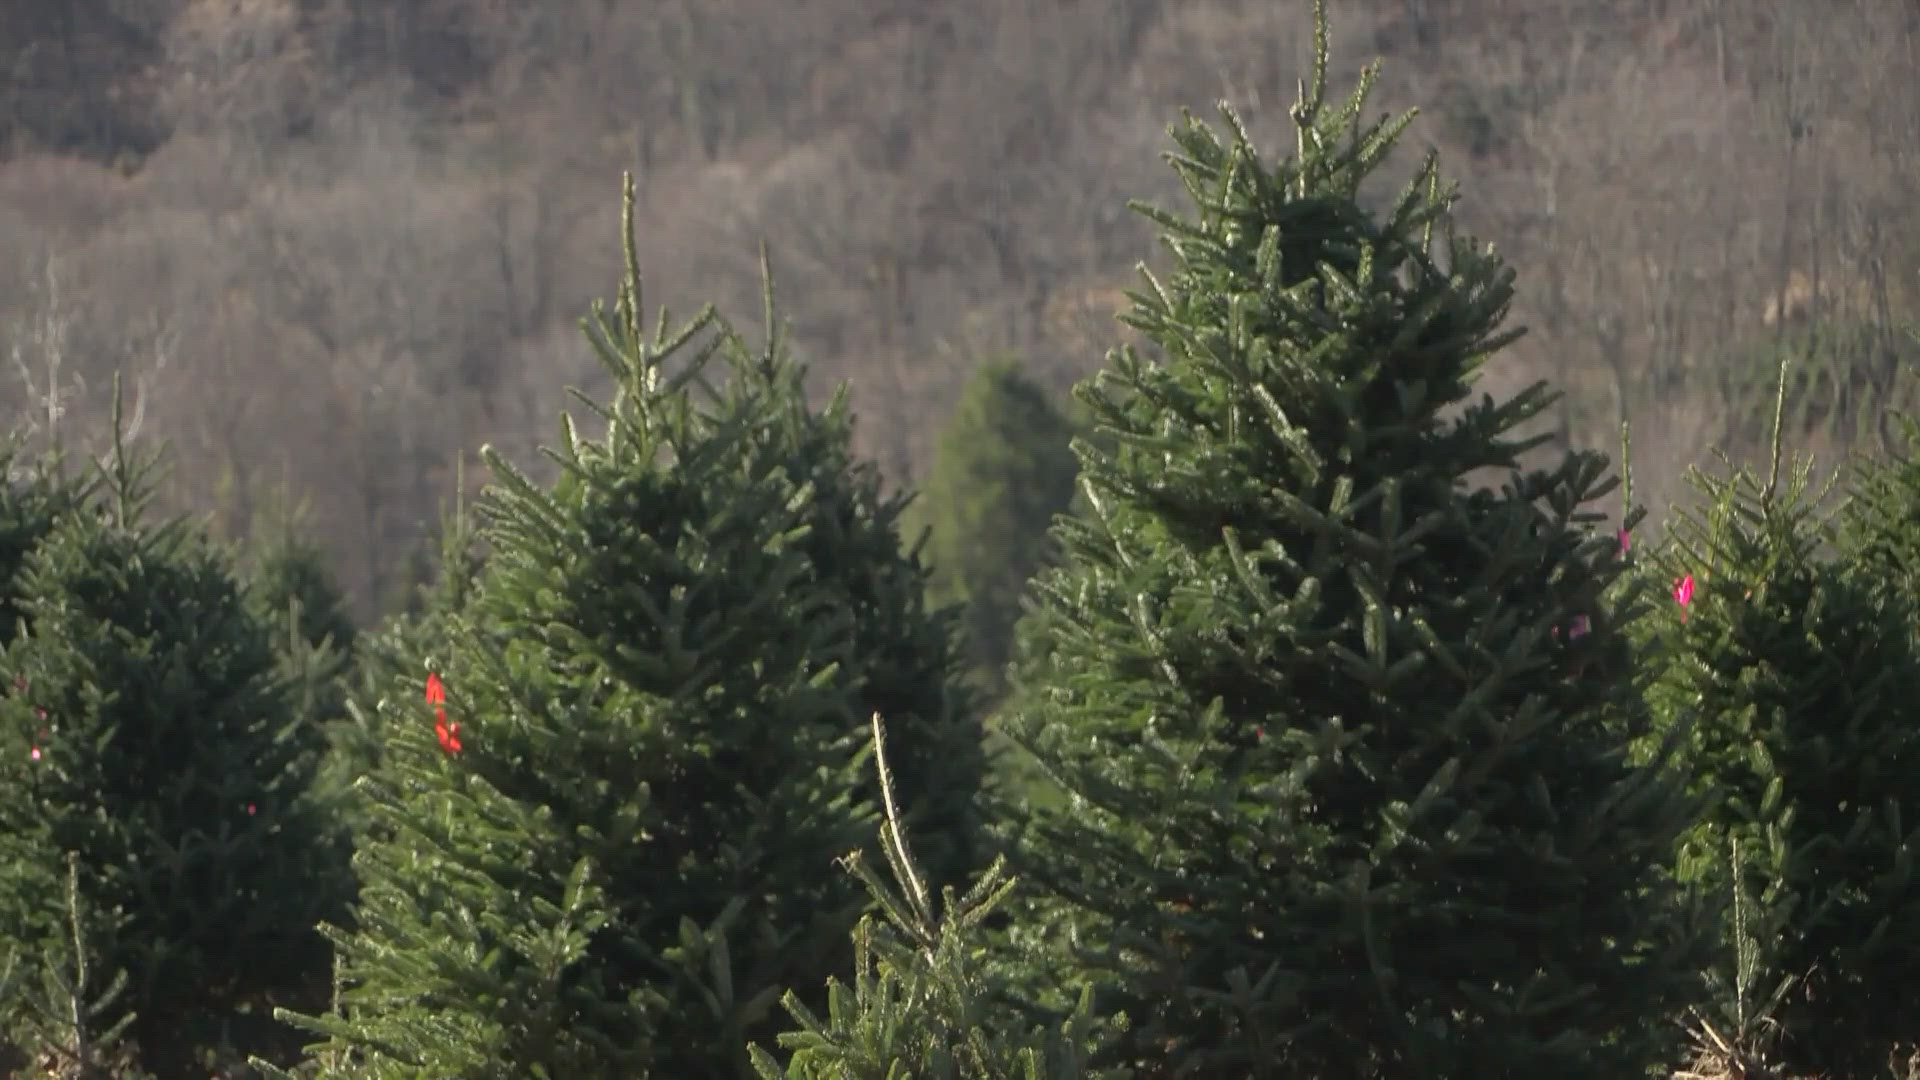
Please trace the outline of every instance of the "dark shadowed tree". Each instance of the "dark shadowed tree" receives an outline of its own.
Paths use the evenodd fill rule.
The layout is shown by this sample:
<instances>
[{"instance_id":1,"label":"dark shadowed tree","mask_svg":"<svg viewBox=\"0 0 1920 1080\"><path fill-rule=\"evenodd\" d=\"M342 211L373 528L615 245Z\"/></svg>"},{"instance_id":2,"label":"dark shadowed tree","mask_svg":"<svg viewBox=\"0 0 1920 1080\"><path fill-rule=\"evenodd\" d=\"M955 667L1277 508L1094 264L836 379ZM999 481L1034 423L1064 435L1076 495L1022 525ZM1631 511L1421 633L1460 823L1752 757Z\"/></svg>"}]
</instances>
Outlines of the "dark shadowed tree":
<instances>
[{"instance_id":1,"label":"dark shadowed tree","mask_svg":"<svg viewBox=\"0 0 1920 1080\"><path fill-rule=\"evenodd\" d=\"M1070 445L1074 431L1069 420L1012 357L990 359L972 376L939 440L931 469L910 516L927 530L925 552L933 572L931 598L960 606L974 675L992 698L1005 691L1005 669L1012 655L1012 634L1030 578L1052 560L1051 524L1071 504L1078 467Z\"/></svg>"}]
</instances>

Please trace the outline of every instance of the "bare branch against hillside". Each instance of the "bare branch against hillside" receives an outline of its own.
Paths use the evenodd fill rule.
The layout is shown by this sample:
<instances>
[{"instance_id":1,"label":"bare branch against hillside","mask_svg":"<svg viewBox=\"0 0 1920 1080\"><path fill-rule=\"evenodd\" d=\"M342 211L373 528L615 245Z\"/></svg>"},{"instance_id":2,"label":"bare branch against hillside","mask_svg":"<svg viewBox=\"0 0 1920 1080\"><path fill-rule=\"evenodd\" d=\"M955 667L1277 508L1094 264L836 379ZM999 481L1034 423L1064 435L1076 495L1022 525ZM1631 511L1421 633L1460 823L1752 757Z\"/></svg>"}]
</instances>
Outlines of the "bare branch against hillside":
<instances>
[{"instance_id":1,"label":"bare branch against hillside","mask_svg":"<svg viewBox=\"0 0 1920 1080\"><path fill-rule=\"evenodd\" d=\"M62 423L71 398L85 386L68 366L69 341L76 316L63 289L61 260L56 253L46 252L39 261L39 273L29 290L30 300L26 310L15 317L7 345L10 377L19 392L15 423L48 448L59 448Z\"/></svg>"}]
</instances>

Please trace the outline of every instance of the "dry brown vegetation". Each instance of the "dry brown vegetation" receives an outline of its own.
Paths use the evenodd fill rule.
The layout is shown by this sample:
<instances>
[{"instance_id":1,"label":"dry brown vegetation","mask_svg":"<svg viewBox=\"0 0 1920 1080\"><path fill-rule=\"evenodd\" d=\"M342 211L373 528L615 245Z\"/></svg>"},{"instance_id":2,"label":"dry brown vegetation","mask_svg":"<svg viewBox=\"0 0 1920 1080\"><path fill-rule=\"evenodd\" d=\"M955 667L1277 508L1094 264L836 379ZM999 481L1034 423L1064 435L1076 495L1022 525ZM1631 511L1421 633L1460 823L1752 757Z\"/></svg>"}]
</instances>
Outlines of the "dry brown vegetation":
<instances>
[{"instance_id":1,"label":"dry brown vegetation","mask_svg":"<svg viewBox=\"0 0 1920 1080\"><path fill-rule=\"evenodd\" d=\"M1153 240L1125 199L1176 200L1164 129L1182 108L1233 100L1273 152L1287 148L1287 109L1310 46L1307 0L974 0L960 5L878 0L69 0L7 0L0 20L0 265L0 411L6 424L83 449L99 441L115 372L137 391L142 435L173 446L172 500L208 510L237 537L292 495L366 614L392 600L466 453L488 440L523 459L553 435L566 384L599 385L574 322L614 279L618 174L638 174L650 300L755 315L757 242L769 242L786 313L821 385L853 383L865 447L896 478L921 469L949 400L977 359L1014 349L1055 389L1091 371L1120 331L1109 319ZM1337 66L1384 58L1381 104L1424 109L1406 148L1436 147L1464 192L1463 219L1520 269L1518 319L1534 330L1495 363L1490 390L1546 376L1572 391L1554 423L1564 441L1612 447L1622 418L1634 419L1637 494L1656 507L1679 494L1678 466L1749 437L1752 409L1713 390L1727 347L1832 314L1893 331L1920 311L1920 9L1908 0L1338 0L1332 6ZM1846 446L1815 431L1801 444L1830 456Z\"/></svg>"}]
</instances>

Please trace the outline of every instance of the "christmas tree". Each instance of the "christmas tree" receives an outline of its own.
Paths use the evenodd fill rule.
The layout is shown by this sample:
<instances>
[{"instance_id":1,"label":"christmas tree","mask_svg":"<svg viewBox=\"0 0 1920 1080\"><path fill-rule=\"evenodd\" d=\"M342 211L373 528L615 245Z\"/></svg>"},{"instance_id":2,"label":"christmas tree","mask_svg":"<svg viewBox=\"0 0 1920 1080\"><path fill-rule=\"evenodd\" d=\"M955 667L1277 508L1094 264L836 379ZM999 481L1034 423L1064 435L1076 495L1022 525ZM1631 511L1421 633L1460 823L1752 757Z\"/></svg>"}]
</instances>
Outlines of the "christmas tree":
<instances>
[{"instance_id":1,"label":"christmas tree","mask_svg":"<svg viewBox=\"0 0 1920 1080\"><path fill-rule=\"evenodd\" d=\"M21 615L16 578L31 551L49 533L59 514L86 496L86 481L75 483L61 473L57 462L48 460L26 460L19 439L0 441L0 648L18 633Z\"/></svg>"},{"instance_id":2,"label":"christmas tree","mask_svg":"<svg viewBox=\"0 0 1920 1080\"><path fill-rule=\"evenodd\" d=\"M1324 10L1310 79L1294 112L1297 154L1268 167L1229 107L1225 140L1189 117L1170 156L1196 207L1191 219L1148 208L1176 262L1167 280L1149 272L1125 320L1158 347L1157 361L1120 348L1079 394L1112 448L1079 444L1088 514L1058 526L1066 563L1040 578L1016 676L1013 733L1067 796L1033 809L1008 830L1020 878L1041 895L1012 928L1016 944L1046 952L1050 977L1102 988L1096 1011L1124 1010L1133 1028L1111 1057L1151 1075L1374 1077L1629 1077L1669 1058L1676 1013L1697 982L1690 918L1667 869L1672 844L1693 813L1674 777L1628 758L1650 726L1624 631L1644 609L1637 590L1610 591L1626 562L1594 502L1614 487L1603 456L1576 452L1529 469L1521 459L1544 443L1517 430L1553 400L1540 385L1506 401L1470 397L1475 371L1516 333L1501 329L1513 276L1495 255L1455 236L1432 157L1378 217L1358 200L1410 117L1362 123L1372 68L1342 108L1327 104Z\"/></svg>"},{"instance_id":3,"label":"christmas tree","mask_svg":"<svg viewBox=\"0 0 1920 1080\"><path fill-rule=\"evenodd\" d=\"M106 944L126 924L126 917L116 913L103 929L79 890L79 853L68 852L65 891L49 888L45 895L61 894L70 934L43 944L30 959L18 950L0 956L0 1033L0 1069L8 1076L24 1075L30 1067L48 1075L90 1080L150 1080L151 1075L138 1068L135 1048L124 1038L135 1017L120 1005L128 981L124 970L101 970L100 959ZM43 874L35 874L41 884L50 885ZM33 866L28 874L45 869Z\"/></svg>"},{"instance_id":4,"label":"christmas tree","mask_svg":"<svg viewBox=\"0 0 1920 1080\"><path fill-rule=\"evenodd\" d=\"M347 613L345 599L327 565L325 554L301 534L299 516L295 513L254 539L247 596L258 621L274 629L272 635L295 701L296 712L310 727L321 731L340 723L346 715L347 696L353 681L358 630Z\"/></svg>"},{"instance_id":5,"label":"christmas tree","mask_svg":"<svg viewBox=\"0 0 1920 1080\"><path fill-rule=\"evenodd\" d=\"M875 715L873 748L885 813L880 842L895 884L889 886L855 850L844 862L880 906L886 920L864 917L856 929L853 985L830 982L826 1018L818 1017L791 991L782 1001L800 1027L779 1036L779 1046L793 1052L784 1066L762 1046L752 1048L754 1066L763 1080L887 1080L904 1075L934 1080L1077 1080L1096 1075L1123 1076L1121 1072L1095 1073L1086 1060L1097 1039L1085 992L1073 1014L1055 1031L1018 1031L1015 1016L1003 1008L986 954L983 924L1016 885L997 859L963 896L948 886L935 897L913 855L887 767L881 718Z\"/></svg>"},{"instance_id":6,"label":"christmas tree","mask_svg":"<svg viewBox=\"0 0 1920 1080\"><path fill-rule=\"evenodd\" d=\"M303 518L296 513L278 524L258 540L258 549L253 555L249 585L256 611L267 622L280 623L292 618L294 631L312 647L327 647L350 656L359 633L347 610L346 599L328 566L324 552L302 534Z\"/></svg>"},{"instance_id":7,"label":"christmas tree","mask_svg":"<svg viewBox=\"0 0 1920 1080\"><path fill-rule=\"evenodd\" d=\"M457 498L451 508L444 508L433 545L437 557L427 562L405 608L372 632L356 635L348 684L336 721L329 726L330 752L323 767L321 783L329 791L343 795L341 811L344 826L351 835L364 835L374 827L364 793L351 785L359 778L380 771L384 748L396 733L383 727L394 711L383 713L380 703L394 686L418 680L421 658L448 655L462 616L473 611L485 555L466 501ZM404 731L415 731L411 714L395 719ZM456 489L464 491L464 471L460 471Z\"/></svg>"},{"instance_id":8,"label":"christmas tree","mask_svg":"<svg viewBox=\"0 0 1920 1080\"><path fill-rule=\"evenodd\" d=\"M763 318L771 335L758 350L730 331L723 339L735 377L734 392L751 395L738 407L744 416L753 410L745 401L765 401L771 419L748 426L757 453L781 462L794 493L805 493L802 547L807 583L824 591L828 609L847 621L846 655L837 674L850 703L846 731L863 742L866 718L875 713L888 717L897 736L891 747L894 770L911 799L904 816L922 835L921 858L935 887L962 881L981 861L977 799L987 768L979 704L967 682L957 606L929 604L930 570L915 545L903 544L903 514L915 498L910 491L885 492L876 465L853 457L851 403L843 385L818 412L806 406L806 369L787 355L779 330L769 277ZM854 802L873 812L879 807L879 788L862 781L853 792Z\"/></svg>"},{"instance_id":9,"label":"christmas tree","mask_svg":"<svg viewBox=\"0 0 1920 1080\"><path fill-rule=\"evenodd\" d=\"M1886 457L1857 462L1845 503L1841 506L1838 543L1860 579L1920 598L1920 424L1910 417L1893 417L1900 435Z\"/></svg>"},{"instance_id":10,"label":"christmas tree","mask_svg":"<svg viewBox=\"0 0 1920 1080\"><path fill-rule=\"evenodd\" d=\"M965 386L955 413L940 436L934 463L911 514L927 530L926 552L934 569L932 597L938 602L958 604L964 612L966 637L975 678L993 699L1005 694L1004 672L1012 654L1012 633L1029 580L1051 559L1049 530L1055 516L1069 509L1078 467L1071 449L1072 424L1010 357L985 363Z\"/></svg>"},{"instance_id":11,"label":"christmas tree","mask_svg":"<svg viewBox=\"0 0 1920 1080\"><path fill-rule=\"evenodd\" d=\"M416 657L414 670L380 702L377 729L389 736L368 787L371 820L355 860L362 886L355 930L333 930L343 982L335 1014L301 1020L329 1038L316 1052L327 1076L742 1076L750 1040L770 1034L785 986L816 987L851 964L849 933L865 902L834 860L871 838L877 791L856 772L865 718L882 700L897 708L925 819L947 833L948 874L964 869L969 804L979 773L978 734L954 706L957 669L948 621L923 610L924 572L899 550L897 498L882 498L872 472L852 466L844 395L817 412L802 397L801 372L782 349L769 293L767 345L757 350L709 310L675 329L664 312L654 333L644 328L628 186L628 273L613 314L597 312L588 333L619 388L611 404L588 402L605 433L590 439L566 422L550 489L489 453L497 481L481 506L488 557L468 601L446 612L445 652Z\"/></svg>"},{"instance_id":12,"label":"christmas tree","mask_svg":"<svg viewBox=\"0 0 1920 1080\"><path fill-rule=\"evenodd\" d=\"M1920 1042L1920 947L1910 930L1920 918L1920 885L1910 866L1920 839L1920 796L1912 781L1920 765L1920 667L1912 629L1919 616L1910 590L1886 587L1897 536L1874 540L1872 525L1891 487L1867 487L1872 512L1856 518L1852 557L1834 558L1834 532L1817 508L1827 494L1811 485L1812 463L1802 462L1780 483L1778 423L1770 475L1732 468L1691 474L1707 508L1682 513L1657 564L1675 599L1655 626L1669 657L1652 697L1660 717L1690 727L1689 766L1699 791L1713 797L1710 812L1687 835L1680 854L1687 875L1727 898L1732 916L1715 976L1714 1012L1700 1021L1708 1057L1748 1057L1795 1075L1880 1076L1894 1050Z\"/></svg>"},{"instance_id":13,"label":"christmas tree","mask_svg":"<svg viewBox=\"0 0 1920 1080\"><path fill-rule=\"evenodd\" d=\"M299 991L325 976L325 949L313 926L342 896L327 869L324 812L307 797L321 738L296 716L269 638L223 553L185 520L148 521L146 506L154 459L133 456L118 438L98 472L98 495L59 514L15 578L26 631L0 651L0 880L0 931L9 945L58 961L73 916L60 885L73 856L78 896L100 934L99 956L67 958L127 975L126 993L100 1022L109 1027L131 1010L129 1034L147 1068L172 1076L226 1044L232 1053L276 1052L287 1031L267 1015L275 1001L300 1003Z\"/></svg>"}]
</instances>

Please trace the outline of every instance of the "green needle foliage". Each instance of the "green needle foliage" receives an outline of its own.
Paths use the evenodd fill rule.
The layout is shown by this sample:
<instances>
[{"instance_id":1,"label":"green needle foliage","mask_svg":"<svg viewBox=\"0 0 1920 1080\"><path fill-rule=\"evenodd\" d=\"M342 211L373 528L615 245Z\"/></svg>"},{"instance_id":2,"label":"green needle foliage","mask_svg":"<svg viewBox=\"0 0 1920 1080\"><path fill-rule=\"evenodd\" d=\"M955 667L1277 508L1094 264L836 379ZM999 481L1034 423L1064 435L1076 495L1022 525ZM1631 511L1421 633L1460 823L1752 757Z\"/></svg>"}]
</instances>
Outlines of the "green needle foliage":
<instances>
[{"instance_id":1,"label":"green needle foliage","mask_svg":"<svg viewBox=\"0 0 1920 1080\"><path fill-rule=\"evenodd\" d=\"M1910 417L1895 418L1901 436L1886 457L1861 461L1854 469L1847 498L1840 511L1838 543L1848 563L1862 580L1920 598L1920 424Z\"/></svg>"},{"instance_id":2,"label":"green needle foliage","mask_svg":"<svg viewBox=\"0 0 1920 1080\"><path fill-rule=\"evenodd\" d=\"M1667 860L1694 811L1676 777L1628 759L1650 725L1624 630L1644 611L1639 589L1609 592L1625 565L1594 501L1615 487L1604 456L1575 452L1530 470L1520 460L1544 442L1515 432L1554 400L1540 385L1506 401L1470 398L1475 371L1517 332L1501 330L1514 276L1493 254L1455 236L1432 158L1378 218L1358 198L1409 118L1362 122L1372 69L1342 107L1327 103L1324 10L1312 80L1295 109L1296 155L1267 166L1228 107L1226 138L1188 117L1169 156L1195 206L1187 219L1148 208L1176 262L1167 280L1150 273L1126 320L1157 346L1157 361L1121 348L1080 392L1110 450L1079 444L1088 515L1057 526L1066 564L1039 578L1037 607L1025 622L1010 731L1068 797L1030 810L1009 827L1018 873L1040 895L1009 932L1057 986L1037 1004L1062 1009L1082 982L1101 988L1095 1012L1124 1011L1133 1027L1110 1057L1147 1075L1370 1077L1632 1077L1672 1058L1679 1006L1693 999L1700 956Z\"/></svg>"},{"instance_id":3,"label":"green needle foliage","mask_svg":"<svg viewBox=\"0 0 1920 1080\"><path fill-rule=\"evenodd\" d=\"M0 440L0 648L19 633L22 615L17 578L32 550L47 536L59 515L85 499L91 486L91 479L73 482L60 471L58 462L46 460L25 461L19 439Z\"/></svg>"},{"instance_id":4,"label":"green needle foliage","mask_svg":"<svg viewBox=\"0 0 1920 1080\"><path fill-rule=\"evenodd\" d=\"M330 725L330 751L321 779L329 791L343 792L343 823L349 834L365 837L376 827L370 817L364 792L350 786L356 779L381 770L385 746L396 734L382 729L388 720L417 735L418 715L409 710L382 710L381 702L397 685L419 685L422 657L449 656L463 614L474 611L485 558L475 521L464 501L458 501L442 515L436 543L438 558L427 566L407 608L373 632L356 635L349 682L337 721Z\"/></svg>"},{"instance_id":5,"label":"green needle foliage","mask_svg":"<svg viewBox=\"0 0 1920 1080\"><path fill-rule=\"evenodd\" d=\"M820 412L807 407L800 368L785 357L768 291L769 342L757 350L709 311L676 329L643 327L628 187L628 272L614 313L597 312L588 333L619 387L610 405L583 400L605 429L594 439L565 424L548 490L490 453L497 480L481 507L487 559L465 601L442 607L444 650L417 656L379 702L380 763L365 785L369 818L355 862L362 887L354 929L328 928L341 957L341 996L332 1016L297 1018L326 1037L314 1063L330 1077L748 1076L747 1044L770 1034L783 987L818 986L851 963L849 934L866 901L833 860L871 835L878 793L856 773L865 716L885 704L902 716L902 768L926 794L911 814L946 837L947 875L965 870L971 803L981 770L978 729L964 718L951 622L923 609L924 571L899 551L898 500L881 498L873 472L852 467L844 394ZM437 743L435 707L422 699L429 672L443 689L450 741Z\"/></svg>"},{"instance_id":6,"label":"green needle foliage","mask_svg":"<svg viewBox=\"0 0 1920 1080\"><path fill-rule=\"evenodd\" d=\"M909 847L886 763L882 722L875 714L873 748L886 816L881 832L882 848L898 888L888 886L856 850L842 862L881 907L885 923L865 915L854 931L854 984L829 983L827 1016L823 1021L790 991L782 1001L801 1029L779 1035L779 1047L793 1051L786 1067L761 1046L751 1048L755 1068L762 1080L1015 1080L1075 1080L1096 1075L1120 1080L1125 1071L1093 1072L1087 1062L1096 1037L1087 993L1059 1031L1014 1034L985 957L983 922L1016 886L998 859L962 897L951 887L942 890L938 908Z\"/></svg>"},{"instance_id":7,"label":"green needle foliage","mask_svg":"<svg viewBox=\"0 0 1920 1080\"><path fill-rule=\"evenodd\" d=\"M101 941L125 925L126 917L116 912L103 935L79 890L79 854L69 852L65 889L48 889L49 901L56 894L62 901L68 934L32 964L17 951L0 962L0 1009L7 1013L7 1027L21 1032L11 1041L31 1047L39 1065L52 1067L54 1074L79 1080L144 1080L149 1075L136 1068L133 1049L123 1038L135 1015L117 1007L128 982L125 971L100 972L97 964ZM9 1076L24 1074L29 1065L28 1055L0 1038L0 1065Z\"/></svg>"},{"instance_id":8,"label":"green needle foliage","mask_svg":"<svg viewBox=\"0 0 1920 1080\"><path fill-rule=\"evenodd\" d=\"M277 1054L287 1031L267 1016L275 1001L302 1003L298 993L325 970L325 947L313 926L343 899L342 880L330 870L325 813L308 791L321 749L320 733L299 716L271 645L270 628L255 615L223 552L183 520L147 520L152 458L134 457L119 439L98 471L96 496L60 514L16 577L26 631L0 651L0 936L51 963L70 936L58 886L70 856L76 858L79 894L86 910L125 921L100 927L98 966L127 974L126 993L114 1006L136 1014L128 1032L145 1067L174 1076L218 1050Z\"/></svg>"},{"instance_id":9,"label":"green needle foliage","mask_svg":"<svg viewBox=\"0 0 1920 1080\"><path fill-rule=\"evenodd\" d=\"M278 624L292 618L294 630L312 647L328 647L350 655L358 637L357 629L346 611L345 598L326 564L324 552L300 534L298 521L290 520L268 535L255 558L250 577L250 594L261 618Z\"/></svg>"},{"instance_id":10,"label":"green needle foliage","mask_svg":"<svg viewBox=\"0 0 1920 1080\"><path fill-rule=\"evenodd\" d=\"M926 553L934 570L932 596L938 602L960 605L974 677L992 699L1005 695L1005 670L1011 658L1013 632L1030 579L1053 559L1049 531L1055 516L1069 510L1079 465L1071 449L1072 424L1012 358L996 358L983 365L966 386L953 416L940 436L933 465L911 515L927 529Z\"/></svg>"},{"instance_id":11,"label":"green needle foliage","mask_svg":"<svg viewBox=\"0 0 1920 1080\"><path fill-rule=\"evenodd\" d=\"M1826 492L1812 490L1810 461L1791 469L1784 485L1728 466L1718 475L1693 472L1707 509L1680 515L1658 564L1670 582L1693 581L1691 604L1670 603L1657 625L1670 658L1652 697L1661 718L1692 729L1689 758L1697 789L1714 797L1711 811L1685 838L1680 862L1687 875L1740 905L1741 919L1715 975L1715 1028L1792 1075L1881 1076L1892 1052L1920 1040L1920 899L1912 862L1920 843L1920 668L1912 629L1918 617L1911 591L1886 587L1900 538L1874 533L1904 467L1890 465L1855 516L1849 557L1835 559L1831 524L1815 510Z\"/></svg>"}]
</instances>

